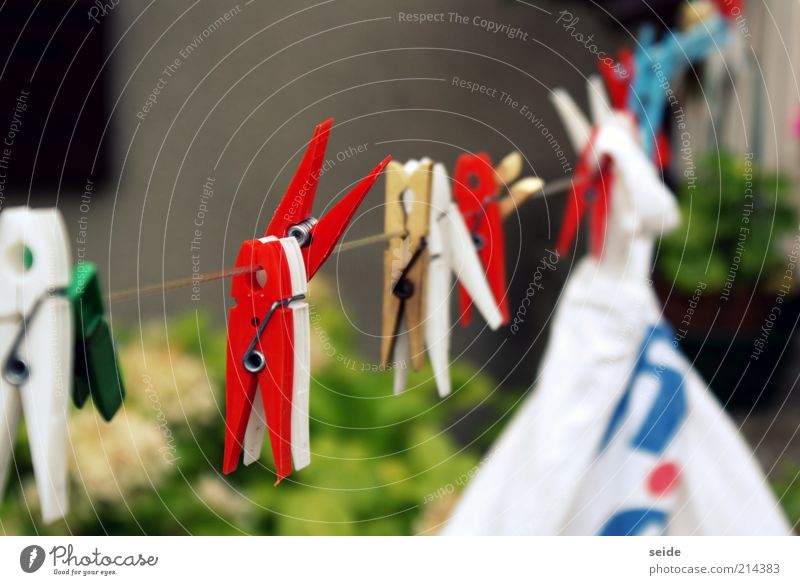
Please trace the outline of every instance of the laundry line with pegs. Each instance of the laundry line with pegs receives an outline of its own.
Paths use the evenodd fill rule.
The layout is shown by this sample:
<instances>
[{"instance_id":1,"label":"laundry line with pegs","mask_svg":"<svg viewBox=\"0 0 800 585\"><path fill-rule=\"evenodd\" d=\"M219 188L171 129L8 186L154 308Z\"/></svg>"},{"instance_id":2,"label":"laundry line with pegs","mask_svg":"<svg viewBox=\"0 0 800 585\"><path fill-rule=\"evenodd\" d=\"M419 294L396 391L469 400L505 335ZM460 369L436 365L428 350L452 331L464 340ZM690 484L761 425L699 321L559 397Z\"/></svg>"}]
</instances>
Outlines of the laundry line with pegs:
<instances>
[{"instance_id":1,"label":"laundry line with pegs","mask_svg":"<svg viewBox=\"0 0 800 585\"><path fill-rule=\"evenodd\" d=\"M588 134L591 126L574 104L559 100L568 136L584 148L574 175L547 184L536 176L516 180L524 167L521 153L512 153L494 167L487 153L460 155L450 176L443 165L425 157L398 163L387 157L318 220L310 216L333 121L319 123L301 161L263 236L242 242L234 267L136 288L103 294L95 267L87 262L72 267L66 228L58 210L5 209L0 220L0 279L10 293L0 296L0 498L12 467L16 429L24 417L44 522L52 522L67 513L67 462L69 399L80 409L89 399L107 421L122 407L125 390L103 301L118 302L229 278L233 301L227 320L224 447L221 467L226 474L258 460L267 435L277 482L310 464L309 402L311 369L311 330L309 305L305 301L309 282L330 255L384 242L381 364L393 366L395 394L405 390L409 369L419 370L429 360L440 397L450 394L449 362L451 282L458 280L461 326L469 324L473 306L493 331L510 322L503 222L531 195L572 190L559 243L568 246L582 216L589 212L592 253L602 258L608 233L605 228L610 200L597 146ZM665 150L655 146L660 128L649 127L667 103L658 73L672 80L685 68L680 55L700 61L727 30L715 11L713 28L699 22L679 38L672 34L659 42L645 29L636 52L621 54L622 69L634 74L615 78L608 68L602 71L633 133L649 157ZM359 206L381 173L386 172L385 232L338 245ZM590 91L590 104L598 107L600 91ZM627 156L617 156L620 169L628 163ZM650 71L651 56L661 69ZM716 4L729 5L736 0L717 0ZM260 272L271 276L261 282Z\"/></svg>"},{"instance_id":2,"label":"laundry line with pegs","mask_svg":"<svg viewBox=\"0 0 800 585\"><path fill-rule=\"evenodd\" d=\"M212 271L174 279L160 283L149 284L141 287L133 287L108 293L107 298L109 304L119 303L153 295L160 294L226 279L254 271L251 267L232 267L216 271ZM519 182L525 184L520 186L516 193L510 193L509 201L501 209L502 217L507 217L527 198L537 193L554 194L566 192L580 181L572 177L566 177L542 184L540 179L533 177L529 177ZM338 254L389 241L396 237L403 237L407 235L402 229L393 231L375 234L340 244L333 253ZM500 195L495 195L492 199L500 199ZM510 202L512 198L516 203Z\"/></svg>"},{"instance_id":3,"label":"laundry line with pegs","mask_svg":"<svg viewBox=\"0 0 800 585\"><path fill-rule=\"evenodd\" d=\"M89 399L108 422L122 406L126 391L103 301L115 302L230 278L230 296L235 300L227 319L225 438L222 469L226 474L258 460L267 433L278 482L310 463L309 408L310 380L310 316L306 298L309 282L331 254L385 242L381 362L396 363L394 393L405 390L408 367L419 370L429 356L440 396L449 395L449 293L453 275L461 286L461 324L466 326L473 303L492 330L508 323L504 241L502 220L538 192L555 193L583 183L587 177L573 176L546 185L539 177L518 178L523 168L522 154L514 152L494 167L486 153L460 155L451 178L443 165L426 158L399 163L387 157L319 219L310 216L333 120L318 124L297 171L262 237L242 242L234 267L104 295L95 266L83 261L72 267L66 228L58 209L11 208L0 213L0 248L10 252L0 258L0 275L18 292L0 300L4 326L0 332L0 397L0 492L2 498L12 464L15 429L24 417L29 434L33 466L45 523L60 519L68 510L66 461L68 398L80 409ZM385 232L339 245L340 239L369 190L384 171L386 178ZM271 275L264 282L255 275L260 272ZM68 368L73 376L56 375Z\"/></svg>"}]
</instances>

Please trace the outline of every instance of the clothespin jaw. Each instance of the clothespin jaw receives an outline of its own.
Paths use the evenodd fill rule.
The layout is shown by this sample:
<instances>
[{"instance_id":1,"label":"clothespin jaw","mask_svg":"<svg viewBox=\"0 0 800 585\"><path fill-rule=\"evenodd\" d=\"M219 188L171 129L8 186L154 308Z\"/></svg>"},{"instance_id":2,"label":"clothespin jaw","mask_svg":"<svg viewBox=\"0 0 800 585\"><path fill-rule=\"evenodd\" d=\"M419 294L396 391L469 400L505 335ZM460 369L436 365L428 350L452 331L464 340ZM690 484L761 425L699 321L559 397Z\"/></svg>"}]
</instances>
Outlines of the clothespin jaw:
<instances>
[{"instance_id":1,"label":"clothespin jaw","mask_svg":"<svg viewBox=\"0 0 800 585\"><path fill-rule=\"evenodd\" d=\"M391 157L386 157L339 202L310 228L310 245L301 246L309 281L315 275L317 271L330 255L347 228L355 213L367 194L391 160Z\"/></svg>"},{"instance_id":2,"label":"clothespin jaw","mask_svg":"<svg viewBox=\"0 0 800 585\"><path fill-rule=\"evenodd\" d=\"M393 235L384 254L384 272L381 357L382 367L391 367L398 337L404 324L408 331L412 365L417 370L424 366L425 358L424 324L426 300L426 282L429 257L426 238L428 234L431 209L432 161L424 161L409 175L400 163L390 162L386 172L385 233Z\"/></svg>"},{"instance_id":3,"label":"clothespin jaw","mask_svg":"<svg viewBox=\"0 0 800 585\"><path fill-rule=\"evenodd\" d=\"M104 316L105 312L102 292L95 264L81 262L75 266L66 294L72 305L75 328L75 346L72 396L75 407L82 408L90 395L104 419L110 421L122 405L125 395L125 390L110 328Z\"/></svg>"},{"instance_id":4,"label":"clothespin jaw","mask_svg":"<svg viewBox=\"0 0 800 585\"><path fill-rule=\"evenodd\" d=\"M510 216L526 201L536 194L542 192L546 183L540 178L531 176L521 179L509 187L507 195L499 200L501 217L505 219Z\"/></svg>"},{"instance_id":5,"label":"clothespin jaw","mask_svg":"<svg viewBox=\"0 0 800 585\"><path fill-rule=\"evenodd\" d=\"M502 317L502 323L507 324L510 320L510 313L506 291L505 246L501 212L495 196L498 188L495 170L487 153L461 155L457 160L453 176L453 188L455 199L471 233L486 273L489 284ZM472 302L464 288L460 286L461 326L467 326L471 320Z\"/></svg>"},{"instance_id":6,"label":"clothespin jaw","mask_svg":"<svg viewBox=\"0 0 800 585\"><path fill-rule=\"evenodd\" d=\"M611 105L615 109L621 110L628 109L630 97L630 90L635 73L633 52L629 48L624 48L619 51L617 61L613 63L608 59L599 59L598 66L610 98Z\"/></svg>"},{"instance_id":7,"label":"clothespin jaw","mask_svg":"<svg viewBox=\"0 0 800 585\"><path fill-rule=\"evenodd\" d=\"M60 214L56 209L33 210L26 207L5 209L0 215L0 284L4 288L0 297L0 414L0 498L3 494L11 463L14 441L20 421L24 415L37 489L44 521L48 523L61 518L68 510L67 485L67 449L69 442L67 429L69 372L73 366L73 340L70 303L62 294L69 281L70 263L67 232Z\"/></svg>"},{"instance_id":8,"label":"clothespin jaw","mask_svg":"<svg viewBox=\"0 0 800 585\"><path fill-rule=\"evenodd\" d=\"M289 228L299 224L311 216L312 209L331 128L333 123L333 119L329 119L317 125L299 166L282 199L265 233L279 238L287 236Z\"/></svg>"},{"instance_id":9,"label":"clothespin jaw","mask_svg":"<svg viewBox=\"0 0 800 585\"><path fill-rule=\"evenodd\" d=\"M521 152L513 151L502 159L500 163L495 167L495 175L497 187L497 198L501 217L505 219L514 213L518 208L535 195L541 192L544 186L544 181L536 177L527 177L517 180L522 171L523 159Z\"/></svg>"},{"instance_id":10,"label":"clothespin jaw","mask_svg":"<svg viewBox=\"0 0 800 585\"><path fill-rule=\"evenodd\" d=\"M325 154L333 119L329 119L317 125L301 162L265 233L280 238L292 235L300 240L309 281L327 259L349 224L355 212L367 194L391 159L387 157L363 179L332 209L320 220L311 217L314 199L325 158Z\"/></svg>"},{"instance_id":11,"label":"clothespin jaw","mask_svg":"<svg viewBox=\"0 0 800 585\"><path fill-rule=\"evenodd\" d=\"M318 125L300 164L266 231L265 237L244 242L237 257L236 267L246 269L233 279L231 293L236 302L229 315L226 379L226 431L223 470L226 474L235 470L244 448L246 466L259 458L264 432L268 430L278 482L290 474L293 468L300 469L309 463L308 436L308 398L310 350L310 324L307 304L302 302L309 281L332 252L367 193L391 159L386 158L320 220L310 216L324 160L325 151L333 121L328 120Z\"/></svg>"}]
</instances>

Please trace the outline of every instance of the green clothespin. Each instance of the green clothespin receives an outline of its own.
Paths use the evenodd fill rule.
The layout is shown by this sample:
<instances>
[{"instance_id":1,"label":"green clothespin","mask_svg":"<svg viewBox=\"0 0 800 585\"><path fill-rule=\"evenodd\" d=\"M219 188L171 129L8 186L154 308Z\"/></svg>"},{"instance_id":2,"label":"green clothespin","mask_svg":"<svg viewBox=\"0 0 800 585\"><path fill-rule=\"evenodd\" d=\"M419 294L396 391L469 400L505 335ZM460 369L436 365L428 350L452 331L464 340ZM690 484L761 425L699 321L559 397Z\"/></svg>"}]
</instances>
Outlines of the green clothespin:
<instances>
[{"instance_id":1,"label":"green clothespin","mask_svg":"<svg viewBox=\"0 0 800 585\"><path fill-rule=\"evenodd\" d=\"M72 393L74 404L81 409L91 393L96 407L107 421L111 420L122 404L125 393L110 328L104 316L105 311L102 292L95 265L88 263L80 263L75 266L70 284L67 290L67 296L72 302L75 327L75 351L74 374Z\"/></svg>"}]
</instances>

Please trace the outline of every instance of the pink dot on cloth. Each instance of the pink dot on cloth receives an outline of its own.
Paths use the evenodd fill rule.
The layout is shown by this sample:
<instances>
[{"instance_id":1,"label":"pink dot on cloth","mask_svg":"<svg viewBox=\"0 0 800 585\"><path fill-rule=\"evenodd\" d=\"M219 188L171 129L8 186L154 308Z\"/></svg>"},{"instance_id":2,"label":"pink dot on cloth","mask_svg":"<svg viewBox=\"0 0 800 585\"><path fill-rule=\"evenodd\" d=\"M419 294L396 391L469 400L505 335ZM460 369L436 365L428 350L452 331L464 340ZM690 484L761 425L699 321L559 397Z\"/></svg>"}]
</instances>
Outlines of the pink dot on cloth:
<instances>
[{"instance_id":1,"label":"pink dot on cloth","mask_svg":"<svg viewBox=\"0 0 800 585\"><path fill-rule=\"evenodd\" d=\"M648 479L648 490L654 495L661 496L666 495L679 486L680 473L677 467L674 463L668 462L659 465L652 471Z\"/></svg>"}]
</instances>

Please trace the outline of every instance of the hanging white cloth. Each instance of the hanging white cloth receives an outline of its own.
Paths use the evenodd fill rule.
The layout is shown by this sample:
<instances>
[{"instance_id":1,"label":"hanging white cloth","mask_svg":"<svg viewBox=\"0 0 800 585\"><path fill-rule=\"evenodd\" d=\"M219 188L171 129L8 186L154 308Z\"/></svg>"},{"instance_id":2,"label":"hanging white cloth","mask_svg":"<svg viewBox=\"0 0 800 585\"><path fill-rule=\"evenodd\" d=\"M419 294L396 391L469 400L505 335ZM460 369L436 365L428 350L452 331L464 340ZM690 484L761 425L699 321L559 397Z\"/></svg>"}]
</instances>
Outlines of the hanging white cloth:
<instances>
[{"instance_id":1,"label":"hanging white cloth","mask_svg":"<svg viewBox=\"0 0 800 585\"><path fill-rule=\"evenodd\" d=\"M748 447L697 373L677 350L677 343L662 315L649 279L654 236L675 226L678 218L673 198L635 142L633 130L621 113L605 114L594 143L598 156L611 155L615 175L603 257L582 259L571 274L559 303L541 368L530 396L497 441L443 529L443 534L508 534L553 535L631 534L782 535L791 531ZM589 137L588 124L567 94L555 92L556 105L572 126L586 126L571 135ZM599 91L595 81L589 91Z\"/></svg>"}]
</instances>

